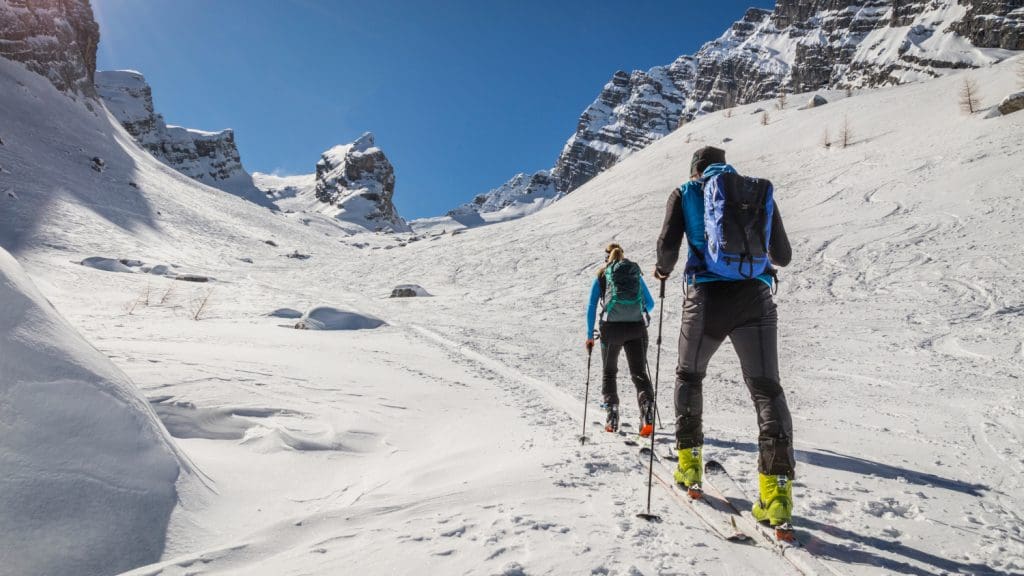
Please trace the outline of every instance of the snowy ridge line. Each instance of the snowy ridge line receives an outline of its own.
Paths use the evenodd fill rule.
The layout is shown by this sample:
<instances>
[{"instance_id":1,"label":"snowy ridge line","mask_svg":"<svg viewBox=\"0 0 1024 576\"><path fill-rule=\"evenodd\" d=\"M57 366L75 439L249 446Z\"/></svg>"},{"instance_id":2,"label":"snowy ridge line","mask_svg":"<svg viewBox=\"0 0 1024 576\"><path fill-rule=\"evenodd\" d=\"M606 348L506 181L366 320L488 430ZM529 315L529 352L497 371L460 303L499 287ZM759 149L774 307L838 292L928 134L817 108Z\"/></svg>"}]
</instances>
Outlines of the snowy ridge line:
<instances>
[{"instance_id":1,"label":"snowy ridge line","mask_svg":"<svg viewBox=\"0 0 1024 576\"><path fill-rule=\"evenodd\" d=\"M735 511L740 521L746 528L746 533L755 534L764 546L769 548L779 556L786 560L798 570L807 576L822 574L822 570L834 576L843 576L845 575L808 550L801 540L797 538L797 545L784 544L776 540L770 529L763 526L754 519L750 511L736 506L734 500L740 499L746 495L723 467L720 475L725 477L727 490L723 490L709 478L713 475L705 472L703 482L704 488L710 488L714 495L730 505Z\"/></svg>"}]
</instances>

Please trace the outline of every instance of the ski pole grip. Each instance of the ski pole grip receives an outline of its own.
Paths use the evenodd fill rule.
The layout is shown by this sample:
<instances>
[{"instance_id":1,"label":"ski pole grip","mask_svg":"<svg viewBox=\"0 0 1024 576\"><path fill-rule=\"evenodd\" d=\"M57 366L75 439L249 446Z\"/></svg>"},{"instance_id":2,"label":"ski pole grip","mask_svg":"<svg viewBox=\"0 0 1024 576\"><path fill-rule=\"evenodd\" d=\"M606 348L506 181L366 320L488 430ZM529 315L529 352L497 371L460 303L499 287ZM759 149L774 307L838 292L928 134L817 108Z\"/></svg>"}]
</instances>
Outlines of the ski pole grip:
<instances>
[{"instance_id":1,"label":"ski pole grip","mask_svg":"<svg viewBox=\"0 0 1024 576\"><path fill-rule=\"evenodd\" d=\"M664 300L665 296L666 284L666 279L662 278L660 281L660 293L659 298Z\"/></svg>"}]
</instances>

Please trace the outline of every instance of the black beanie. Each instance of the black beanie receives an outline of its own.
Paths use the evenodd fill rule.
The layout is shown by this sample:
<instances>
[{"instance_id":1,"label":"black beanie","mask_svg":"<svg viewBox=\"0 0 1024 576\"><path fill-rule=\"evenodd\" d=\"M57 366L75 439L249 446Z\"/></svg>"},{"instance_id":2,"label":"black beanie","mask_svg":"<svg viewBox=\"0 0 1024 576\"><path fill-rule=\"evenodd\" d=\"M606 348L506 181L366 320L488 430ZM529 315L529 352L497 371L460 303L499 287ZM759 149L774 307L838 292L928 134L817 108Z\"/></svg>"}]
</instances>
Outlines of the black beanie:
<instances>
[{"instance_id":1,"label":"black beanie","mask_svg":"<svg viewBox=\"0 0 1024 576\"><path fill-rule=\"evenodd\" d=\"M725 163L725 151L714 147L709 146L698 149L694 154L691 163L691 177L696 177L702 175L705 169L712 164Z\"/></svg>"}]
</instances>

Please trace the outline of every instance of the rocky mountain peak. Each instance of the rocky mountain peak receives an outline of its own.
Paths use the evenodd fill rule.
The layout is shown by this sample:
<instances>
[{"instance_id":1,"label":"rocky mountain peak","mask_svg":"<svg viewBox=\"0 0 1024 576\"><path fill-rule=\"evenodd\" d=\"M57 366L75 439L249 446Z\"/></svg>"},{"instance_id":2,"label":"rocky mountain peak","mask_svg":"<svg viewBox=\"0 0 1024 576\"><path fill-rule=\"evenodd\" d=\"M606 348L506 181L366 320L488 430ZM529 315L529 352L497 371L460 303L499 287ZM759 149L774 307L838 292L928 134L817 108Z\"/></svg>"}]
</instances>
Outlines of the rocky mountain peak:
<instances>
[{"instance_id":1,"label":"rocky mountain peak","mask_svg":"<svg viewBox=\"0 0 1024 576\"><path fill-rule=\"evenodd\" d=\"M780 92L799 93L831 88L868 87L902 83L939 76L953 70L992 64L1011 55L1010 50L1024 50L1024 7L1016 0L778 0L774 10L751 8L719 37L703 46L694 56L682 56L670 65L629 73L617 70L592 104L582 113L575 133L567 141L552 173L561 194L570 192L631 153L676 129L682 120L728 107L774 97Z\"/></svg>"},{"instance_id":2,"label":"rocky mountain peak","mask_svg":"<svg viewBox=\"0 0 1024 576\"><path fill-rule=\"evenodd\" d=\"M336 146L323 153L316 166L315 183L315 196L317 200L332 207L332 211L337 218L362 223L371 230L390 231L409 231L407 223L399 215L393 203L395 184L394 168L382 150L376 146L373 134L367 131L352 143Z\"/></svg>"}]
</instances>

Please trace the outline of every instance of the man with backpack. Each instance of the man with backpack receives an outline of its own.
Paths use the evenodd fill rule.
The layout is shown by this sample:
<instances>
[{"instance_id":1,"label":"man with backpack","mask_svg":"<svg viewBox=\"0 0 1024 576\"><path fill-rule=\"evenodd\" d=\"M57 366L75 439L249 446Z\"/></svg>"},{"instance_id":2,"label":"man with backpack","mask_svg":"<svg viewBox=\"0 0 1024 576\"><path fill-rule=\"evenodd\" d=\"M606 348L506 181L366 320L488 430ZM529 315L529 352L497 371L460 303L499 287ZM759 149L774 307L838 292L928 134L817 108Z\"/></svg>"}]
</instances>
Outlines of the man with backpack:
<instances>
[{"instance_id":1,"label":"man with backpack","mask_svg":"<svg viewBox=\"0 0 1024 576\"><path fill-rule=\"evenodd\" d=\"M600 327L601 350L603 361L603 373L602 392L607 413L606 432L617 432L619 427L619 400L617 390L617 368L619 352L624 350L633 383L636 388L640 414L640 436L648 437L653 433L655 409L653 387L647 371L647 355L648 339L646 318L654 306L654 301L643 279L640 267L635 263L626 259L622 247L611 243L606 249L605 263L599 270L592 285L587 314L587 330L586 349L592 351L594 344L594 326L599 300L603 303Z\"/></svg>"},{"instance_id":2,"label":"man with backpack","mask_svg":"<svg viewBox=\"0 0 1024 576\"><path fill-rule=\"evenodd\" d=\"M740 360L745 382L756 408L759 430L759 499L752 511L757 520L775 526L780 539L792 539L792 486L794 467L792 420L779 379L777 324L777 312L772 297L775 278L774 266L786 266L791 261L791 250L770 181L740 176L725 160L725 151L707 146L693 154L690 180L671 193L658 243L656 277L664 282L675 269L683 239L687 238L688 254L684 273L686 295L682 313L675 386L676 438L678 465L674 478L695 498L700 498L703 467L702 384L711 357L728 336Z\"/></svg>"}]
</instances>

